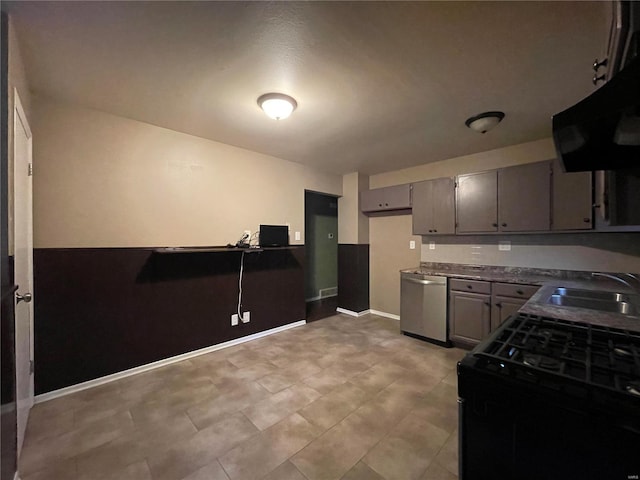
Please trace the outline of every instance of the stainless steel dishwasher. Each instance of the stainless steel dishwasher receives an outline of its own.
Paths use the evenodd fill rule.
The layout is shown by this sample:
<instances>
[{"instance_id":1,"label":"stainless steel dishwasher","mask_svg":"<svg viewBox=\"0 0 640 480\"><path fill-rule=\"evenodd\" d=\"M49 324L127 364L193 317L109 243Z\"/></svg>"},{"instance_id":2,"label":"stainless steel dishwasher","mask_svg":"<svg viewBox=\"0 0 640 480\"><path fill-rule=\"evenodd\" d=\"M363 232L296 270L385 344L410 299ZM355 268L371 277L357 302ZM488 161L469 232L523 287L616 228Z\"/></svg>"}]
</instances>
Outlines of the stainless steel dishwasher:
<instances>
[{"instance_id":1,"label":"stainless steel dishwasher","mask_svg":"<svg viewBox=\"0 0 640 480\"><path fill-rule=\"evenodd\" d=\"M401 275L401 303L400 328L403 333L421 338L430 342L443 346L449 346L447 316L447 277L437 276L431 276L413 273L403 273Z\"/></svg>"}]
</instances>

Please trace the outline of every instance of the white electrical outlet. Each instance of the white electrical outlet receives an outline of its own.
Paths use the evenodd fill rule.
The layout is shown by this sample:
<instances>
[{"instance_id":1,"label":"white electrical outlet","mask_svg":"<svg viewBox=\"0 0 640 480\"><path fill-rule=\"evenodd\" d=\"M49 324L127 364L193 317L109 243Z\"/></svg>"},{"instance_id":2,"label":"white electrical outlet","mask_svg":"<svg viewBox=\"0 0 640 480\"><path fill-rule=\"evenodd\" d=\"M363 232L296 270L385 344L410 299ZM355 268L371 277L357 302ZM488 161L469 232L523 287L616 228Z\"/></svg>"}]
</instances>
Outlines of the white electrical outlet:
<instances>
[{"instance_id":1,"label":"white electrical outlet","mask_svg":"<svg viewBox=\"0 0 640 480\"><path fill-rule=\"evenodd\" d=\"M416 242L413 240L412 239L409 243L409 248L411 249L415 249L416 247Z\"/></svg>"},{"instance_id":2,"label":"white electrical outlet","mask_svg":"<svg viewBox=\"0 0 640 480\"><path fill-rule=\"evenodd\" d=\"M430 241L432 242L429 242L429 249L431 250L435 250L436 246L436 243L434 241Z\"/></svg>"},{"instance_id":3,"label":"white electrical outlet","mask_svg":"<svg viewBox=\"0 0 640 480\"><path fill-rule=\"evenodd\" d=\"M237 314L232 314L231 319L231 326L237 326L238 324L238 314L236 313Z\"/></svg>"},{"instance_id":4,"label":"white electrical outlet","mask_svg":"<svg viewBox=\"0 0 640 480\"><path fill-rule=\"evenodd\" d=\"M295 240L297 241L301 240L301 232L297 231L295 233Z\"/></svg>"},{"instance_id":5,"label":"white electrical outlet","mask_svg":"<svg viewBox=\"0 0 640 480\"><path fill-rule=\"evenodd\" d=\"M509 241L500 241L498 246L498 250L501 251L511 251L511 242Z\"/></svg>"},{"instance_id":6,"label":"white electrical outlet","mask_svg":"<svg viewBox=\"0 0 640 480\"><path fill-rule=\"evenodd\" d=\"M248 311L246 312L244 312L242 317L241 319L243 323L249 323L250 321L250 312Z\"/></svg>"}]
</instances>

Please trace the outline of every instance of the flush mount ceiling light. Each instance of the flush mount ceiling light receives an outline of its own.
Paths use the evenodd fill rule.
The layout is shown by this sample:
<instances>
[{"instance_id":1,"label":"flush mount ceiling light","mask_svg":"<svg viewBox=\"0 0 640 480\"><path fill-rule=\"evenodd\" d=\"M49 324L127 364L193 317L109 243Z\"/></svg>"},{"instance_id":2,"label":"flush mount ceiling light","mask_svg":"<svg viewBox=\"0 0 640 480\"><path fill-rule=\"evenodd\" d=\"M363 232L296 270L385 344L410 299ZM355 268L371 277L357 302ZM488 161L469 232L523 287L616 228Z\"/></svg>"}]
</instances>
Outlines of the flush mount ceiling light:
<instances>
[{"instance_id":1,"label":"flush mount ceiling light","mask_svg":"<svg viewBox=\"0 0 640 480\"><path fill-rule=\"evenodd\" d=\"M500 123L505 116L504 112L496 111L487 112L481 113L470 118L465 121L465 125L473 130L481 133L485 133Z\"/></svg>"},{"instance_id":2,"label":"flush mount ceiling light","mask_svg":"<svg viewBox=\"0 0 640 480\"><path fill-rule=\"evenodd\" d=\"M259 97L257 101L258 104L269 117L276 120L285 119L290 116L297 106L297 103L295 99L287 95L278 93L267 93Z\"/></svg>"}]
</instances>

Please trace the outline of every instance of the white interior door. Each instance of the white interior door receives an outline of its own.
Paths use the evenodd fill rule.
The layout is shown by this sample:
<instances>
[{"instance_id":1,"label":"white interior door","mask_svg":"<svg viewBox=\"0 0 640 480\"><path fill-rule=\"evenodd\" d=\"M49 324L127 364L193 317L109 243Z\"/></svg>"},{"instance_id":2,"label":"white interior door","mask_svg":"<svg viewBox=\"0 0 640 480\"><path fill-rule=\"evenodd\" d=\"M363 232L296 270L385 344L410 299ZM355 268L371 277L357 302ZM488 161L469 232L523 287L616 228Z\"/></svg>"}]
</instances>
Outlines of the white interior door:
<instances>
[{"instance_id":1,"label":"white interior door","mask_svg":"<svg viewBox=\"0 0 640 480\"><path fill-rule=\"evenodd\" d=\"M33 304L31 297L33 289L32 204L32 135L17 92L14 88L14 157L13 172L14 194L13 203L15 284L19 286L16 295L15 325L16 345L16 375L18 456L20 455L28 419L29 411L33 404L34 393L32 364L33 358Z\"/></svg>"}]
</instances>

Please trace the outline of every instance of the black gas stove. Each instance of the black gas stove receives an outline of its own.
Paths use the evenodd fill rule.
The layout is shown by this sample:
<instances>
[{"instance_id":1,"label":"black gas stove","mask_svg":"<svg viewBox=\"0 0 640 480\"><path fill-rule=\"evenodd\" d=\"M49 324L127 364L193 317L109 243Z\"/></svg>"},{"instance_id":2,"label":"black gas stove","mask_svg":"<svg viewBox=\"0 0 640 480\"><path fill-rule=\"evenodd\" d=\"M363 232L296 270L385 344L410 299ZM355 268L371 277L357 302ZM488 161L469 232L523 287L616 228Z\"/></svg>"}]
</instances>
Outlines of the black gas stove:
<instances>
[{"instance_id":1,"label":"black gas stove","mask_svg":"<svg viewBox=\"0 0 640 480\"><path fill-rule=\"evenodd\" d=\"M519 314L510 318L490 336L465 357L458 365L460 414L460 479L465 480L505 478L551 480L560 479L626 480L640 476L640 333L531 315Z\"/></svg>"}]
</instances>

